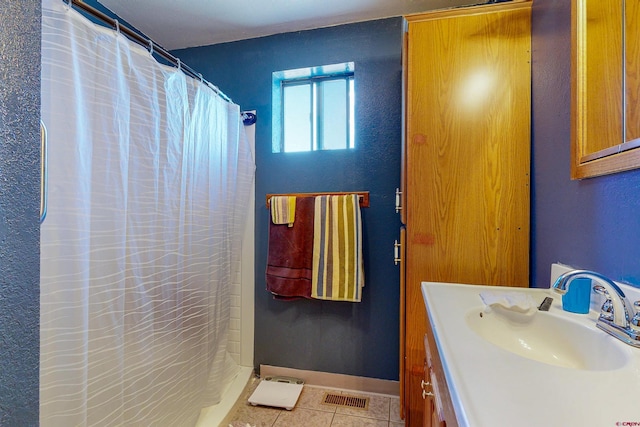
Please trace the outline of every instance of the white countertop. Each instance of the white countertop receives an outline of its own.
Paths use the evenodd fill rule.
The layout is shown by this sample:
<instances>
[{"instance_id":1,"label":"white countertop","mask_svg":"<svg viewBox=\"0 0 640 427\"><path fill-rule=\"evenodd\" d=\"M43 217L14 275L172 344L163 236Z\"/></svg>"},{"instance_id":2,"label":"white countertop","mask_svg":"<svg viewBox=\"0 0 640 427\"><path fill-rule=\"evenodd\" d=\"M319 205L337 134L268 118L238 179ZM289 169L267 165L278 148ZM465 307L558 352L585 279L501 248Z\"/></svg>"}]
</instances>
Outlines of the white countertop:
<instances>
[{"instance_id":1,"label":"white countertop","mask_svg":"<svg viewBox=\"0 0 640 427\"><path fill-rule=\"evenodd\" d=\"M610 370L583 370L554 366L521 357L488 342L471 330L464 319L471 309L482 311L485 307L478 294L484 290L524 292L531 294L535 300L541 302L546 295L554 298L550 312L539 312L534 315L562 316L570 321L579 322L596 329L597 312L593 311L586 315L564 312L561 307L561 296L547 289L509 288L442 283L423 282L422 290L459 425L473 427L535 427L548 426L577 427L640 426L640 349L630 346L598 329L605 337L606 345L618 346L628 360L621 368ZM640 299L640 289L621 286L631 302Z\"/></svg>"}]
</instances>

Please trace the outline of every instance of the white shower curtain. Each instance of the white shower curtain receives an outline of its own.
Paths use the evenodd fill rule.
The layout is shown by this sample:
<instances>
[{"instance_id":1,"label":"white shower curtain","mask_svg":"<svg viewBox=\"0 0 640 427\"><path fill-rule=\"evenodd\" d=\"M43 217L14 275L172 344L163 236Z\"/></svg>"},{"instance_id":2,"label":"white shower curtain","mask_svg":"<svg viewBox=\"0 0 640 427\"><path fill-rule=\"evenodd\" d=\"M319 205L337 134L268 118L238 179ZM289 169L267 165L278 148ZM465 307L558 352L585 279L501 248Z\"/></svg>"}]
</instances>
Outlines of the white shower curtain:
<instances>
[{"instance_id":1,"label":"white shower curtain","mask_svg":"<svg viewBox=\"0 0 640 427\"><path fill-rule=\"evenodd\" d=\"M254 169L252 156L244 135L238 106L220 99L209 87L175 69L158 64L144 48L136 45L117 32L96 26L58 0L43 2L42 87L42 117L48 132L48 210L41 231L41 293L40 420L42 426L194 426L201 408L214 403L238 369L226 350L229 321L230 283L239 266L240 245Z\"/></svg>"}]
</instances>

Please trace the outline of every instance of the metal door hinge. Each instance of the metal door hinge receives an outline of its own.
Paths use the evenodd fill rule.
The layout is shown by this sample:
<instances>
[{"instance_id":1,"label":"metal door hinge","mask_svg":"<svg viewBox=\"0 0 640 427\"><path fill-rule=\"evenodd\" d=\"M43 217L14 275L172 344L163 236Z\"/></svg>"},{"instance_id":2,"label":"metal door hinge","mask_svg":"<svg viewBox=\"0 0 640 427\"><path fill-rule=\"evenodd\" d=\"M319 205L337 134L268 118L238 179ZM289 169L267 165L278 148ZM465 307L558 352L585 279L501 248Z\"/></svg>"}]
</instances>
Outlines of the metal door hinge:
<instances>
[{"instance_id":1,"label":"metal door hinge","mask_svg":"<svg viewBox=\"0 0 640 427\"><path fill-rule=\"evenodd\" d=\"M398 263L402 262L402 258L400 256L400 249L402 245L396 239L394 242L394 264L397 265L398 265Z\"/></svg>"},{"instance_id":2,"label":"metal door hinge","mask_svg":"<svg viewBox=\"0 0 640 427\"><path fill-rule=\"evenodd\" d=\"M396 213L399 213L401 209L402 211L401 201L401 197L402 193L399 188L396 188L395 195L395 209Z\"/></svg>"}]
</instances>

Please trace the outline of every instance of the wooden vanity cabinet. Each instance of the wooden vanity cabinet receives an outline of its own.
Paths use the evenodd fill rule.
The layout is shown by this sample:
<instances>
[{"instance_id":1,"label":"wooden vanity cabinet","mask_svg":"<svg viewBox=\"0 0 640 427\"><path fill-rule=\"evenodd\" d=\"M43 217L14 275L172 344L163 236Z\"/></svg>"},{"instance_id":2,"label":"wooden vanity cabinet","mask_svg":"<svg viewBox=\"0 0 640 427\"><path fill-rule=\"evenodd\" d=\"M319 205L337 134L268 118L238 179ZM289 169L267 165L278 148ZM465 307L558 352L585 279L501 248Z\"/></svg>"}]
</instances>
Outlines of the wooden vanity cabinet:
<instances>
[{"instance_id":1,"label":"wooden vanity cabinet","mask_svg":"<svg viewBox=\"0 0 640 427\"><path fill-rule=\"evenodd\" d=\"M424 343L426 358L426 364L428 379L428 384L431 396L428 396L429 399L430 411L424 414L430 414L430 421L426 416L423 425L426 427L457 427L458 425L453 405L441 360L439 355L431 328L429 327L428 332L424 337Z\"/></svg>"},{"instance_id":2,"label":"wooden vanity cabinet","mask_svg":"<svg viewBox=\"0 0 640 427\"><path fill-rule=\"evenodd\" d=\"M401 408L407 426L418 427L434 420L434 405L422 398L422 382L429 382L431 372L425 368L424 336L428 335L426 310L420 286L423 281L528 287L529 283L530 116L531 112L530 77L531 4L528 0L446 10L408 16L405 40L405 137L403 143L402 185L403 259L401 263L400 352ZM447 387L435 371L437 387Z\"/></svg>"}]
</instances>

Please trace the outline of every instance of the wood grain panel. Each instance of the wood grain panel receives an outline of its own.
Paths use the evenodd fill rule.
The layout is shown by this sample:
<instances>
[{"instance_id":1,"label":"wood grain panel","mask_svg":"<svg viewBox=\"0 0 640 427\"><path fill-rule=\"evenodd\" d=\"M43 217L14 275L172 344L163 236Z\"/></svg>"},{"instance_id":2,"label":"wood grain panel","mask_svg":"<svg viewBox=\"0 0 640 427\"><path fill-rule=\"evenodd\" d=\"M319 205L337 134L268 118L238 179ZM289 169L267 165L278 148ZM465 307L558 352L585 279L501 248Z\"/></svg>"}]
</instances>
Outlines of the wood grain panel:
<instances>
[{"instance_id":1,"label":"wood grain panel","mask_svg":"<svg viewBox=\"0 0 640 427\"><path fill-rule=\"evenodd\" d=\"M623 143L622 115L623 109L623 41L622 37L623 19L623 0L606 1L598 0L586 0L586 22L590 28L581 35L584 39L584 49L588 50L584 60L585 74L584 89L586 99L598 100L585 105L585 119L584 123L586 135L583 142L581 155L583 156Z\"/></svg>"},{"instance_id":2,"label":"wood grain panel","mask_svg":"<svg viewBox=\"0 0 640 427\"><path fill-rule=\"evenodd\" d=\"M407 197L408 225L425 224L419 227L408 227L408 241L416 246L408 255L409 259L417 258L430 273L424 280L451 281L512 285L528 280L528 269L520 267L528 252L528 237L529 215L528 193L529 177L529 109L518 107L530 105L529 88L530 83L527 14L525 10L520 20L513 16L497 17L490 14L426 22L410 28L412 40L420 40L410 52L413 61L410 68L409 134L407 152L407 180L410 196L413 188L419 190L420 197ZM522 240L514 241L514 236L521 236Z\"/></svg>"},{"instance_id":3,"label":"wood grain panel","mask_svg":"<svg viewBox=\"0 0 640 427\"><path fill-rule=\"evenodd\" d=\"M400 230L400 246L399 250L400 254L400 299L400 326L399 337L400 343L405 342L405 337L406 327L405 323L406 315L405 303L406 297L405 291L406 291L405 281L406 277L405 273L406 269L406 230L403 226ZM400 374L399 377L400 393L400 417L405 420L406 416L405 411L406 403L406 396L405 392L406 386L406 379L404 375ZM399 355L399 369L400 373L405 372L405 363L406 359L404 346L400 344Z\"/></svg>"},{"instance_id":4,"label":"wood grain panel","mask_svg":"<svg viewBox=\"0 0 640 427\"><path fill-rule=\"evenodd\" d=\"M571 179L580 179L609 174L637 168L640 164L640 108L639 103L640 31L637 24L640 17L638 0L616 0L603 2L599 0L572 0L572 66L571 93L572 103L571 126Z\"/></svg>"},{"instance_id":5,"label":"wood grain panel","mask_svg":"<svg viewBox=\"0 0 640 427\"><path fill-rule=\"evenodd\" d=\"M434 281L513 286L529 286L530 63L530 4L502 4L498 7L484 6L458 14L413 16L409 18L408 70L407 79L407 136L405 153L407 240L405 292L405 376L422 364L425 356L423 340L426 332L426 314L420 288L421 281ZM412 414L413 408L408 408L408 425L421 425L423 413ZM405 382L405 394L420 393Z\"/></svg>"},{"instance_id":6,"label":"wood grain panel","mask_svg":"<svg viewBox=\"0 0 640 427\"><path fill-rule=\"evenodd\" d=\"M625 119L626 123L625 141L630 141L640 138L640 0L625 0L625 44L626 64L625 75L626 97L625 101L626 115Z\"/></svg>"}]
</instances>

